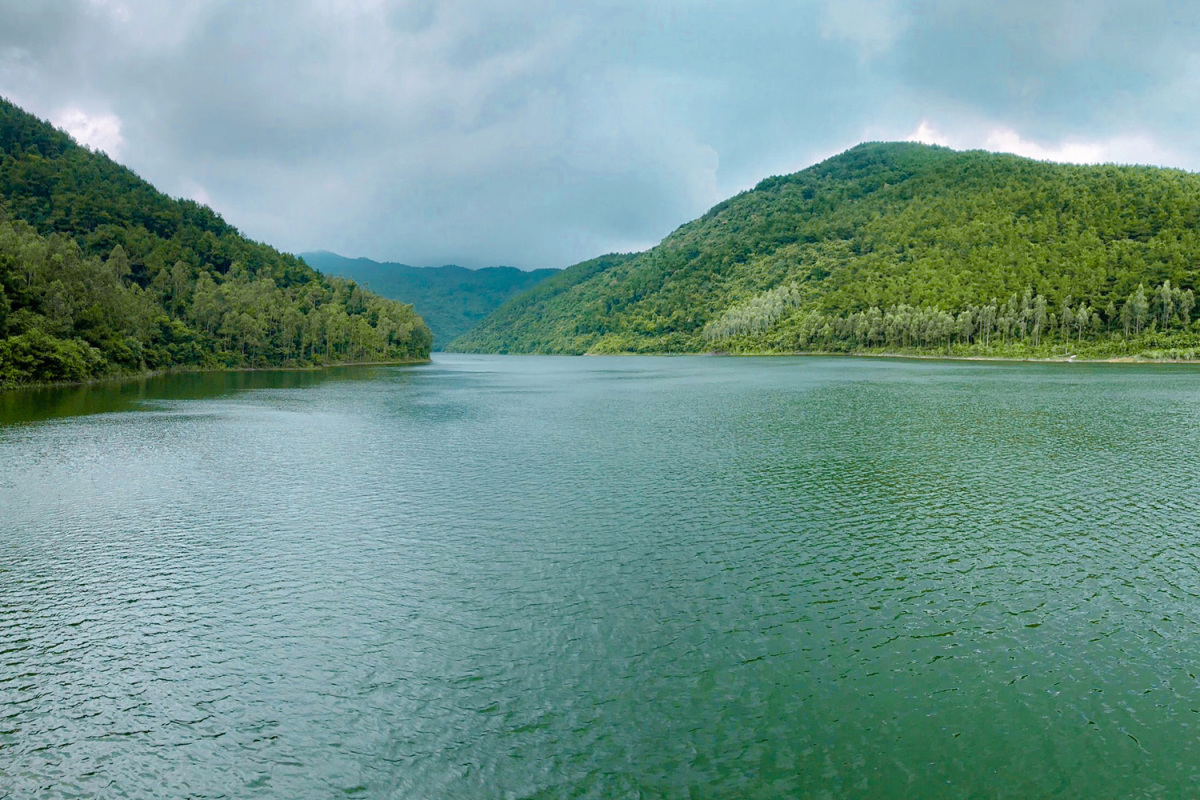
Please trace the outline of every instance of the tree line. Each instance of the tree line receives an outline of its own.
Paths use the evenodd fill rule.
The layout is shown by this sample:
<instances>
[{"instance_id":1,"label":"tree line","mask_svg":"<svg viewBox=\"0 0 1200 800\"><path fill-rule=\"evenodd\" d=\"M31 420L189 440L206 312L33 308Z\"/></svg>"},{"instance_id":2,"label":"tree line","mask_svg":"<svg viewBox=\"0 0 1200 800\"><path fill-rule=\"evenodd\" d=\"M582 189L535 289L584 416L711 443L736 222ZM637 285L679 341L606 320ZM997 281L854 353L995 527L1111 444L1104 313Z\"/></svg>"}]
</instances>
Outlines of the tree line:
<instances>
[{"instance_id":1,"label":"tree line","mask_svg":"<svg viewBox=\"0 0 1200 800\"><path fill-rule=\"evenodd\" d=\"M270 275L252 275L236 261L223 276L181 262L158 273L146 288L133 281L128 255L118 244L106 258L85 255L74 240L59 233L43 238L25 222L0 219L0 387L37 382L80 381L105 375L182 367L238 367L420 359L427 357L431 336L411 307L375 296L352 282L336 279L280 287Z\"/></svg>"},{"instance_id":2,"label":"tree line","mask_svg":"<svg viewBox=\"0 0 1200 800\"><path fill-rule=\"evenodd\" d=\"M1192 313L1196 306L1194 290L1175 287L1167 280L1149 290L1141 283L1119 305L1112 299L1101 309L1084 300L1076 302L1068 295L1056 304L1030 288L1007 299L954 311L899 303L884 309L875 306L847 315L828 314L805 307L805 293L793 283L770 290L731 308L705 326L704 337L709 346L717 349L783 351L827 350L846 351L879 349L897 351L940 349L1006 352L1015 349L1031 351L1058 347L1065 353L1072 349L1106 342L1132 345L1145 336L1163 337L1184 336L1197 332Z\"/></svg>"}]
</instances>

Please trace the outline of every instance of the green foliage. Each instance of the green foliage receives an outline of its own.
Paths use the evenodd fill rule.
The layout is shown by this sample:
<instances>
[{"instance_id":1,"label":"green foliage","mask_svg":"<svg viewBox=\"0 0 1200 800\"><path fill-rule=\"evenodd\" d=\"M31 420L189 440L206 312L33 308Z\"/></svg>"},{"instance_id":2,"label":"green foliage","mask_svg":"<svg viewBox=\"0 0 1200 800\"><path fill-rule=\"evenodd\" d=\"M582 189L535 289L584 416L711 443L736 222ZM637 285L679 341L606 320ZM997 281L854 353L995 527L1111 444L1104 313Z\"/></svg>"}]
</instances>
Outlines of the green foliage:
<instances>
[{"instance_id":1,"label":"green foliage","mask_svg":"<svg viewBox=\"0 0 1200 800\"><path fill-rule=\"evenodd\" d=\"M787 283L757 295L749 300L727 309L718 317L707 324L702 332L708 342L719 342L738 336L755 336L773 328L793 309L803 307L804 295L793 283Z\"/></svg>"},{"instance_id":2,"label":"green foliage","mask_svg":"<svg viewBox=\"0 0 1200 800\"><path fill-rule=\"evenodd\" d=\"M328 362L427 359L432 336L412 307L378 297L345 280L324 278L301 260L245 238L204 205L165 196L121 166L74 143L67 135L0 99L0 386L32 382L79 381L106 375L178 367L307 365Z\"/></svg>"},{"instance_id":3,"label":"green foliage","mask_svg":"<svg viewBox=\"0 0 1200 800\"><path fill-rule=\"evenodd\" d=\"M1195 350L1200 344L1200 324L1189 321L1194 299L1192 291L1176 289L1167 280L1152 293L1158 300L1152 311L1144 286L1139 285L1124 302L1119 313L1110 302L1107 318L1083 301L1073 306L1068 297L1057 313L1050 311L1047 299L1027 289L1023 296L1011 295L1006 302L970 307L956 314L936 308L901 304L882 310L876 307L842 316L805 308L792 287L770 291L725 313L704 330L711 348L740 353L783 352L902 352L969 356L1046 357L1085 355L1092 357L1125 357L1151 350Z\"/></svg>"},{"instance_id":4,"label":"green foliage","mask_svg":"<svg viewBox=\"0 0 1200 800\"><path fill-rule=\"evenodd\" d=\"M598 269L574 267L562 272L557 293L548 295L539 287L514 299L453 345L456 349L495 352L692 352L716 349L760 352L900 350L1024 348L1032 353L1117 339L1110 351L1137 351L1146 336L1190 336L1195 288L1200 280L1200 177L1182 171L1139 167L1057 165L986 152L958 152L922 144L865 144L794 175L767 179L674 232L656 248Z\"/></svg>"},{"instance_id":5,"label":"green foliage","mask_svg":"<svg viewBox=\"0 0 1200 800\"><path fill-rule=\"evenodd\" d=\"M600 338L607 332L601 318L604 311L595 307L592 295L583 295L580 290L593 278L603 277L635 257L631 254L612 254L575 265L543 280L531 289L507 302L466 335L451 342L446 349L457 352L538 353L561 353L580 354L597 345ZM577 309L581 317L597 320L595 327L590 327L570 314L571 309ZM541 320L544 313L546 325L529 323Z\"/></svg>"},{"instance_id":6,"label":"green foliage","mask_svg":"<svg viewBox=\"0 0 1200 800\"><path fill-rule=\"evenodd\" d=\"M492 267L473 270L457 266L417 267L394 263L380 263L363 258L351 259L327 252L301 254L308 264L325 273L351 279L387 297L411 302L433 333L435 349L439 349L468 331L507 300L559 271L552 269L525 271L510 267Z\"/></svg>"},{"instance_id":7,"label":"green foliage","mask_svg":"<svg viewBox=\"0 0 1200 800\"><path fill-rule=\"evenodd\" d=\"M103 357L99 351L80 339L58 339L37 328L33 328L26 332L0 340L0 385L34 382L67 381L82 381L93 375L103 362Z\"/></svg>"}]
</instances>

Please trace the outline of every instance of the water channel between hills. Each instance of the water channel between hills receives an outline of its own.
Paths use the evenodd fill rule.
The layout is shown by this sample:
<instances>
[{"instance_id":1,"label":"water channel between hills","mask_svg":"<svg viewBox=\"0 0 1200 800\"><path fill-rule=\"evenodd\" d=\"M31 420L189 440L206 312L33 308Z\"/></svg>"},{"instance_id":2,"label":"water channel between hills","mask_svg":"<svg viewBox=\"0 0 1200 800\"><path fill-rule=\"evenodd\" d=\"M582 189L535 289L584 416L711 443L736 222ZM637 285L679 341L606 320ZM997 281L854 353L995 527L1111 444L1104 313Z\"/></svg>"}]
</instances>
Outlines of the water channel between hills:
<instances>
[{"instance_id":1,"label":"water channel between hills","mask_svg":"<svg viewBox=\"0 0 1200 800\"><path fill-rule=\"evenodd\" d=\"M1181 366L965 363L833 358L584 358L437 356L431 366L176 376L126 384L0 394L0 798L133 797L643 798L876 797L1189 797L1200 790L1200 368Z\"/></svg>"}]
</instances>

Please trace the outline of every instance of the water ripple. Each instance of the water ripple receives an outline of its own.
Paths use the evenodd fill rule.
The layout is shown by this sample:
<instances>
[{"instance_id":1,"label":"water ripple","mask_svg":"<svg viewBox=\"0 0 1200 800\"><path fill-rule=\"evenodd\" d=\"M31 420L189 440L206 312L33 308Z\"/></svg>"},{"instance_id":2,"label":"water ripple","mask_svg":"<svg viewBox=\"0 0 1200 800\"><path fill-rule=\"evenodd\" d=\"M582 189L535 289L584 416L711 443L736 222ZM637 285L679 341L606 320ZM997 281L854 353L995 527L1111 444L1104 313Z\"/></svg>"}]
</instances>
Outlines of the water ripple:
<instances>
[{"instance_id":1,"label":"water ripple","mask_svg":"<svg viewBox=\"0 0 1200 800\"><path fill-rule=\"evenodd\" d=\"M426 368L241 379L212 386L194 376L127 389L71 390L61 412L43 391L44 419L10 397L3 406L15 422L0 426L0 797L596 797L1193 796L1200 787L1200 688L1193 644L1200 629L1200 372L1074 365L968 365L833 359L582 359L447 357Z\"/></svg>"}]
</instances>

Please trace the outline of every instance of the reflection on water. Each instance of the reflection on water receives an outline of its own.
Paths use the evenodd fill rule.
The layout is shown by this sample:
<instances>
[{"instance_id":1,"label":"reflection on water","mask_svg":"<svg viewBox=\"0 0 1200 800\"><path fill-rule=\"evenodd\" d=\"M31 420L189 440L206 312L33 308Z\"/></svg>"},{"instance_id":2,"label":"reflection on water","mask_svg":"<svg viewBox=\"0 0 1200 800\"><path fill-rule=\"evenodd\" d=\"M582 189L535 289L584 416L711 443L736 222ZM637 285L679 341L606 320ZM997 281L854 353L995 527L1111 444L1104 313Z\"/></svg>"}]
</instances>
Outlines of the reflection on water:
<instances>
[{"instance_id":1,"label":"reflection on water","mask_svg":"<svg viewBox=\"0 0 1200 800\"><path fill-rule=\"evenodd\" d=\"M1192 368L927 363L844 359L550 358L439 356L431 366L351 372L189 375L99 390L24 395L37 412L6 398L6 420L43 420L0 427L0 797L600 797L1192 797L1200 788L1200 372Z\"/></svg>"},{"instance_id":2,"label":"reflection on water","mask_svg":"<svg viewBox=\"0 0 1200 800\"><path fill-rule=\"evenodd\" d=\"M149 401L199 400L261 389L299 389L339 380L370 380L378 373L379 367L335 367L317 370L222 371L185 373L63 387L0 390L0 425L67 417L135 410Z\"/></svg>"}]
</instances>

